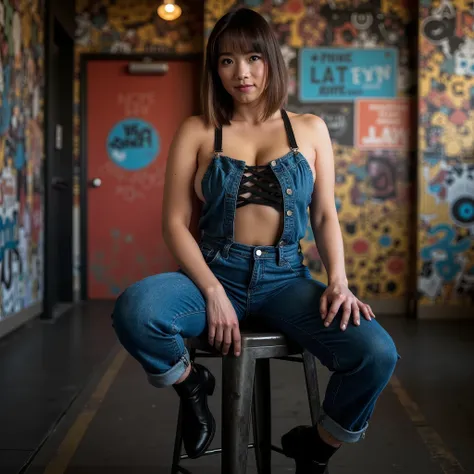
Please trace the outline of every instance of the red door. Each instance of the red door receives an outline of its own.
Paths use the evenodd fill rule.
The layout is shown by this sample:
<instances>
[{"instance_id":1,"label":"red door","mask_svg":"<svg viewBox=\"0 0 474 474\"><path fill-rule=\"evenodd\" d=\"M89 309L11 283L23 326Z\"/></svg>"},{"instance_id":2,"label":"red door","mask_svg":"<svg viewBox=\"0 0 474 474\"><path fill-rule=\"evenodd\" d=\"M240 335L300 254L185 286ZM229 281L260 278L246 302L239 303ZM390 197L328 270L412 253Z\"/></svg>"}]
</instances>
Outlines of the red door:
<instances>
[{"instance_id":1,"label":"red door","mask_svg":"<svg viewBox=\"0 0 474 474\"><path fill-rule=\"evenodd\" d=\"M87 264L88 297L92 299L105 299L115 297L130 284L149 275L175 270L177 266L162 240L161 225L163 186L167 156L171 140L179 125L187 116L195 114L198 95L199 72L197 63L188 61L169 61L169 72L163 76L134 76L127 73L127 61L112 60L102 61L88 61L87 70L87 174L88 179L87 202Z\"/></svg>"}]
</instances>

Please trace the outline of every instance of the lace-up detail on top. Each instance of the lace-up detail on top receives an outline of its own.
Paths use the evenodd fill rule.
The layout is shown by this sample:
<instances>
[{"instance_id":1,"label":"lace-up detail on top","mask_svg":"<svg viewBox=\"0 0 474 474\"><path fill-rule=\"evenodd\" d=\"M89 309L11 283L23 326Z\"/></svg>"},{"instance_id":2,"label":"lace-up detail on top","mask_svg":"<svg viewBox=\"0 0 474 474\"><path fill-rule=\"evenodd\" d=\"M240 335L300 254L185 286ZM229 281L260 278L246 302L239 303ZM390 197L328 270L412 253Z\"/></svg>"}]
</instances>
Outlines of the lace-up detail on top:
<instances>
[{"instance_id":1,"label":"lace-up detail on top","mask_svg":"<svg viewBox=\"0 0 474 474\"><path fill-rule=\"evenodd\" d=\"M239 187L237 203L237 209L251 203L269 205L279 211L283 210L283 198L280 185L277 178L268 164L261 166L246 166Z\"/></svg>"},{"instance_id":2,"label":"lace-up detail on top","mask_svg":"<svg viewBox=\"0 0 474 474\"><path fill-rule=\"evenodd\" d=\"M239 208L251 203L254 204L267 205L273 207L280 212L284 209L283 197L280 183L272 168L277 161L273 160L270 165L246 165L242 177L239 187L236 207ZM296 156L298 152L298 148L290 120L286 111L282 108L281 113L290 148ZM222 128L218 126L215 130L214 145L214 155L219 157L222 153Z\"/></svg>"}]
</instances>

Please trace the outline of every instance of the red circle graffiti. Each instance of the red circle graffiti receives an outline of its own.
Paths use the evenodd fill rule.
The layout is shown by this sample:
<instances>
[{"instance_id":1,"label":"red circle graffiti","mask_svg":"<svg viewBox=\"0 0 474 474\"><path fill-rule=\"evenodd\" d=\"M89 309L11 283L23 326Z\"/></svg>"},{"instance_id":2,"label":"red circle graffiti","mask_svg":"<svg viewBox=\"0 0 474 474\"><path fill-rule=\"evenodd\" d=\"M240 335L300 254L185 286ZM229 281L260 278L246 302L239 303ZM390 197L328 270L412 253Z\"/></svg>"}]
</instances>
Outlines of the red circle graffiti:
<instances>
[{"instance_id":1,"label":"red circle graffiti","mask_svg":"<svg viewBox=\"0 0 474 474\"><path fill-rule=\"evenodd\" d=\"M356 240L353 244L353 248L354 252L358 254L367 253L368 251L369 244L368 243L366 240L358 239L360 240Z\"/></svg>"},{"instance_id":2,"label":"red circle graffiti","mask_svg":"<svg viewBox=\"0 0 474 474\"><path fill-rule=\"evenodd\" d=\"M405 265L402 259L398 257L394 257L389 259L387 263L387 267L388 271L392 274L399 274L403 272L405 267Z\"/></svg>"}]
</instances>

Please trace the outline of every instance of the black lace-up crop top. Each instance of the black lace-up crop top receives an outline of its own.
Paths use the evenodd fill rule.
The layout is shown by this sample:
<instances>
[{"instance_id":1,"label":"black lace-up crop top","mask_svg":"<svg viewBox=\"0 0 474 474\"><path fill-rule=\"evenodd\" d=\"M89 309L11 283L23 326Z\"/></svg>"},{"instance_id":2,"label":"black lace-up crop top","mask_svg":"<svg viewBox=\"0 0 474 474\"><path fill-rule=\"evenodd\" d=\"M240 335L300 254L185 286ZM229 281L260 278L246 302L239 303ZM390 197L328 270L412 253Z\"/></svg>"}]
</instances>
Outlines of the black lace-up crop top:
<instances>
[{"instance_id":1,"label":"black lace-up crop top","mask_svg":"<svg viewBox=\"0 0 474 474\"><path fill-rule=\"evenodd\" d=\"M283 198L280 185L275 175L268 164L261 166L246 166L239 187L237 203L237 209L251 203L255 204L268 205L273 207L279 211L283 211Z\"/></svg>"},{"instance_id":2,"label":"black lace-up crop top","mask_svg":"<svg viewBox=\"0 0 474 474\"><path fill-rule=\"evenodd\" d=\"M237 209L248 204L257 204L270 206L279 211L283 211L283 198L280 184L269 163L268 165L246 166L239 187L237 203ZM290 120L285 110L281 110L286 132L290 146L293 151L297 151L297 146ZM214 150L216 155L222 153L222 128L216 128Z\"/></svg>"}]
</instances>

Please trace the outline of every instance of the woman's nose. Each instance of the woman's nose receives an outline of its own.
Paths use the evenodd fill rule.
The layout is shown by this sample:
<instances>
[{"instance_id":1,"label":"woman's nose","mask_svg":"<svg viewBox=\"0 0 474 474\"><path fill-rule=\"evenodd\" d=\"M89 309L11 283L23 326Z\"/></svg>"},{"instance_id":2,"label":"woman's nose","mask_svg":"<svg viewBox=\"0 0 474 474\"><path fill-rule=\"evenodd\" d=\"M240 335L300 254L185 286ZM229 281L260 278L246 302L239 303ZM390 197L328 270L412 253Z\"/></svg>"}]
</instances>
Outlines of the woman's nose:
<instances>
[{"instance_id":1,"label":"woman's nose","mask_svg":"<svg viewBox=\"0 0 474 474\"><path fill-rule=\"evenodd\" d=\"M242 80L249 77L249 68L247 63L243 61L241 61L238 65L236 73L236 76L238 80Z\"/></svg>"}]
</instances>

